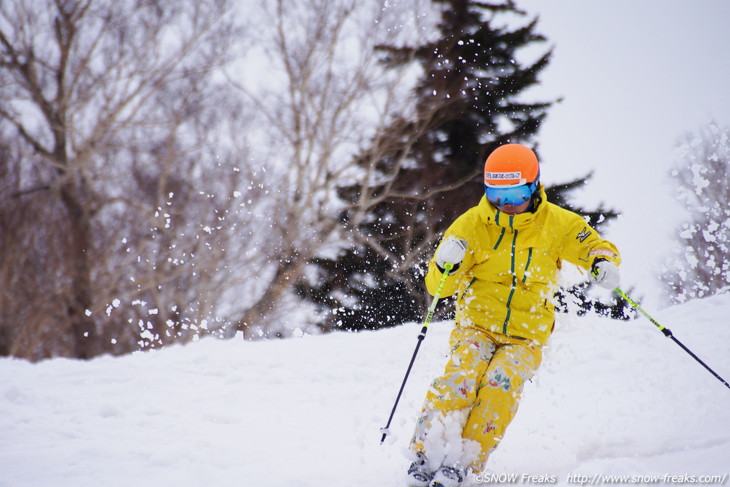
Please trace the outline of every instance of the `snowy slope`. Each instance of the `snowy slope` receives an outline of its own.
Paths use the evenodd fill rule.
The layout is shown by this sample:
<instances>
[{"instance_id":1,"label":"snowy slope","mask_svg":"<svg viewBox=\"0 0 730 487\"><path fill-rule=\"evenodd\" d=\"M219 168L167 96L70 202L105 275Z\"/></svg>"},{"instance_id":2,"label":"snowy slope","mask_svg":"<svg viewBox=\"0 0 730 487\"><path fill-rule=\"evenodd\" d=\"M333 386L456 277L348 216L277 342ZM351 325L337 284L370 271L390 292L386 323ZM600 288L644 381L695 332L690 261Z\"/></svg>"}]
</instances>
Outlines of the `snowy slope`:
<instances>
[{"instance_id":1,"label":"snowy slope","mask_svg":"<svg viewBox=\"0 0 730 487\"><path fill-rule=\"evenodd\" d=\"M403 455L427 386L445 361L450 323L434 323L430 327L394 421L391 437L381 446L379 428L385 424L421 325L357 334L335 334L266 342L218 341L211 339L185 346L119 358L104 357L88 362L55 359L35 365L12 359L0 359L0 487L229 486L285 487L292 486L400 486L407 461ZM489 465L493 473L552 475L560 486L580 475L727 475L730 471L730 391L643 318L627 323L602 319L561 315L538 375L527 387L521 410ZM650 312L727 380L730 376L730 294Z\"/></svg>"}]
</instances>

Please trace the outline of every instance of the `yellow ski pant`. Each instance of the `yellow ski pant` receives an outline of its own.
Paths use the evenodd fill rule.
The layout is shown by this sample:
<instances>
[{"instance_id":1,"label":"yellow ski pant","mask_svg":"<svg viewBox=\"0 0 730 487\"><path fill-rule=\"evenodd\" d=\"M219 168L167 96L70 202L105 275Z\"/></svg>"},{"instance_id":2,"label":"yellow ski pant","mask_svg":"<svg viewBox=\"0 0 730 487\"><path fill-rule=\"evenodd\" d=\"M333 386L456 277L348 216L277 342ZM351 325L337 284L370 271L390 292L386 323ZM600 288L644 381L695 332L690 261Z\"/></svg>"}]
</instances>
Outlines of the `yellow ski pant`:
<instances>
[{"instance_id":1,"label":"yellow ski pant","mask_svg":"<svg viewBox=\"0 0 730 487\"><path fill-rule=\"evenodd\" d=\"M429 388L421 415L418 420L411 444L411 450L425 453L433 463L435 455L437 462L456 462L476 473L482 472L491 452L495 449L515 415L525 382L533 376L542 359L542 348L539 342L492 333L473 327L461 327L457 325L450 336L451 354L442 376L436 378ZM444 428L445 423L452 428L456 427L463 443L457 457L444 458L444 453L433 455L428 450L428 444L448 442L454 443L453 438L427 438L433 429L437 435L448 435ZM436 429L435 421L440 423Z\"/></svg>"}]
</instances>

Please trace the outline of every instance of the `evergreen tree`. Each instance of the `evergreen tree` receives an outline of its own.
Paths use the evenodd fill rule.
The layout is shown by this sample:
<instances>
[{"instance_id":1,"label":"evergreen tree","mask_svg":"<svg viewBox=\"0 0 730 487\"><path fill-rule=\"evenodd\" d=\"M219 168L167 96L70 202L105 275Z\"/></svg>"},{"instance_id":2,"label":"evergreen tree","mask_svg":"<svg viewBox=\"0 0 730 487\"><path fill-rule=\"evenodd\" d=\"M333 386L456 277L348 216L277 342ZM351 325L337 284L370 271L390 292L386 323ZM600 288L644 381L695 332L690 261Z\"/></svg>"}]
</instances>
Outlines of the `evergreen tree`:
<instances>
[{"instance_id":1,"label":"evergreen tree","mask_svg":"<svg viewBox=\"0 0 730 487\"><path fill-rule=\"evenodd\" d=\"M438 39L420 46L382 46L383 62L392 65L415 62L421 64L423 75L415 87L417 99L415 115L412 119L396 118L385 137L377 140L359 156L360 166L373 169L379 177L364 193L360 184L341 188L340 196L350 207L339 216L352 244L334 259L320 259L315 262L322 271L316 283L300 281L298 288L302 296L320 305L327 313L324 328L371 329L420 319L429 299L422 281L427 262L440 235L456 217L475 204L483 194L482 170L485 157L500 145L511 142L530 144L553 102L526 103L518 99L523 92L538 82L538 75L547 65L552 54L548 51L531 64L518 61L517 51L546 39L535 31L537 18L518 28L497 23L505 14L511 17L527 15L511 1L490 3L462 0L432 0L442 8ZM564 202L565 192L587 181L587 177L548 191L554 201ZM592 224L615 216L614 212L586 212L571 208L589 216Z\"/></svg>"}]
</instances>

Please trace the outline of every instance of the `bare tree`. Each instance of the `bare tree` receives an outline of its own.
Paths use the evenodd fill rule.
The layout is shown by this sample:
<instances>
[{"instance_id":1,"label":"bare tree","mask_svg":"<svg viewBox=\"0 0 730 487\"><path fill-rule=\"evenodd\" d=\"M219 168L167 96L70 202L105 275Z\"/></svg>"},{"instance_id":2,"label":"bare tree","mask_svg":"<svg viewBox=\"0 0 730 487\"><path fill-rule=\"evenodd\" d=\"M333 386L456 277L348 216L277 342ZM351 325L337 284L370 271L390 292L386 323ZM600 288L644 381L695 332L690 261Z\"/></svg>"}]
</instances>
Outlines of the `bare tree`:
<instances>
[{"instance_id":1,"label":"bare tree","mask_svg":"<svg viewBox=\"0 0 730 487\"><path fill-rule=\"evenodd\" d=\"M250 335L254 331L267 334L281 333L292 304L303 306L299 300L291 300L296 282L313 271L309 264L315 256L338 251L351 243L352 235L345 233L339 219L344 204L337 196L338 189L345 185L371 186L382 173L364 168L354 157L375 139L388 140L384 131L396 116L404 116L413 111L413 96L409 92L414 78L408 68L388 70L379 62L378 44L401 36L422 36L426 2L414 0L397 7L385 7L382 2L307 0L278 0L268 3L260 13L267 21L258 24L274 27L261 33L265 72L272 76L259 85L238 83L238 87L257 107L263 124L269 131L261 134L266 149L262 158L281 162L269 172L269 186L273 195L268 214L268 247L260 249L261 261L258 276L264 284L253 296L252 304L241 317L239 326ZM360 206L363 213L370 203L362 201Z\"/></svg>"},{"instance_id":2,"label":"bare tree","mask_svg":"<svg viewBox=\"0 0 730 487\"><path fill-rule=\"evenodd\" d=\"M243 4L249 23L244 41L236 24L238 17L227 0L134 2L41 0L34 2L13 1L0 4L0 149L7 164L2 168L0 248L7 257L0 265L0 352L36 359L58 354L86 358L103 353L120 353L188 340L207 333L229 334L239 328L248 336L288 334L287 313L303 303L296 298L296 282L318 279L314 257L335 254L368 237L341 223L345 210L358 221L385 196L370 189L379 186L396 195L400 190L390 184L407 163L405 157L385 172L378 162L411 144L389 133L400 120L426 127L430 121L417 119L412 89L419 67L413 64L386 70L376 48L387 41L408 44L434 32L433 2L422 0L395 3L315 0L278 0ZM360 187L362 195L354 205L337 196L343 187ZM246 56L230 65L232 52Z\"/></svg>"},{"instance_id":3,"label":"bare tree","mask_svg":"<svg viewBox=\"0 0 730 487\"><path fill-rule=\"evenodd\" d=\"M0 306L0 352L36 359L58 354L88 359L101 353L123 353L137 348L188 339L216 325L207 321L232 273L220 273L231 237L220 230L224 219L246 215L236 208L241 179L249 176L244 154L228 137L246 121L241 108L215 75L230 59L230 48L236 42L235 16L227 0L158 1L154 2L76 0L12 0L0 4L0 144L3 156L1 199L2 250Z\"/></svg>"},{"instance_id":4,"label":"bare tree","mask_svg":"<svg viewBox=\"0 0 730 487\"><path fill-rule=\"evenodd\" d=\"M672 302L678 303L730 290L730 191L727 186L730 179L730 130L711 122L699 133L686 136L680 147L680 155L671 172L679 200L690 212L690 220L681 224L677 231L677 245L672 256L666 260L662 277L663 282Z\"/></svg>"}]
</instances>

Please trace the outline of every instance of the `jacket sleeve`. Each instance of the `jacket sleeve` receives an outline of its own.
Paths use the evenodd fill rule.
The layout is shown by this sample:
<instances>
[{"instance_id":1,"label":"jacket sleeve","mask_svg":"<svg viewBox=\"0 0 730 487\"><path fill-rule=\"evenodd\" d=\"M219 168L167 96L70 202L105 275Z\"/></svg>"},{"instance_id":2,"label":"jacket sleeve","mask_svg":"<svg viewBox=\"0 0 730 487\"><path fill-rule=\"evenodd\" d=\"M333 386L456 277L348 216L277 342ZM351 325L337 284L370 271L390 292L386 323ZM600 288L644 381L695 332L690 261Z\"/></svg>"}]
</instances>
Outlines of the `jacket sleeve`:
<instances>
[{"instance_id":1,"label":"jacket sleeve","mask_svg":"<svg viewBox=\"0 0 730 487\"><path fill-rule=\"evenodd\" d=\"M467 241L467 248L465 256L455 273L447 277L440 296L445 297L452 296L457 292L464 277L468 270L474 265L473 248L475 244L472 219L475 217L468 212L456 219L444 234L439 245L447 238L452 235ZM426 286L428 291L431 295L435 295L443 274L436 264L436 254L438 251L438 246L436 251L428 264L428 270L425 280Z\"/></svg>"},{"instance_id":2,"label":"jacket sleeve","mask_svg":"<svg viewBox=\"0 0 730 487\"><path fill-rule=\"evenodd\" d=\"M583 218L576 214L572 214L568 225L561 257L567 261L587 270L589 270L597 259L604 259L613 263L618 266L621 262L620 254L615 245L611 242L601 237L599 233L585 222Z\"/></svg>"}]
</instances>

